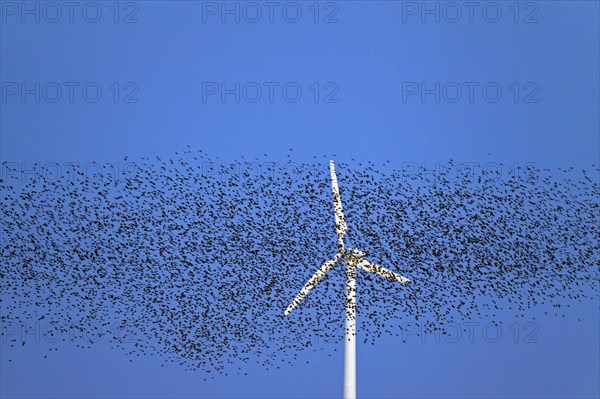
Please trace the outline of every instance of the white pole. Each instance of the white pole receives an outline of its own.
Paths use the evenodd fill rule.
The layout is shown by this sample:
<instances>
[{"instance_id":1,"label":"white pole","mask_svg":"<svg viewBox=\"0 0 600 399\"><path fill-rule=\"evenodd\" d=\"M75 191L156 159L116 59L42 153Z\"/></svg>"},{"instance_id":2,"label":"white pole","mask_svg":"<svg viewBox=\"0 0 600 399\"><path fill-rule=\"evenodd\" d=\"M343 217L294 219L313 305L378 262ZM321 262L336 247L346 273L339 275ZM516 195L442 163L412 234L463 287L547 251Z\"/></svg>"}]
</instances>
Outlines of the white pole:
<instances>
[{"instance_id":1,"label":"white pole","mask_svg":"<svg viewBox=\"0 0 600 399\"><path fill-rule=\"evenodd\" d=\"M353 260L347 258L346 285L346 310L345 333L344 372L344 399L356 399L356 266Z\"/></svg>"}]
</instances>

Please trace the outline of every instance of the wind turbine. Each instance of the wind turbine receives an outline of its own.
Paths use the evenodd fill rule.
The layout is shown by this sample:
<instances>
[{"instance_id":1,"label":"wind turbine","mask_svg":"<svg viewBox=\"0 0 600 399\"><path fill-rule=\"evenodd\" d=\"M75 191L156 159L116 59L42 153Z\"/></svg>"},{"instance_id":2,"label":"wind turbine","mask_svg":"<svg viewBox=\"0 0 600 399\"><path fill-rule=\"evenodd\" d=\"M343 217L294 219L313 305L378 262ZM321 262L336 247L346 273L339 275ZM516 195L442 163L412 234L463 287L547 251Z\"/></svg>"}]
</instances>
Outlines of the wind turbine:
<instances>
[{"instance_id":1,"label":"wind turbine","mask_svg":"<svg viewBox=\"0 0 600 399\"><path fill-rule=\"evenodd\" d=\"M346 309L345 332L344 365L344 399L356 399L356 394L356 281L356 267L405 284L409 282L407 278L368 261L365 259L366 253L356 249L344 249L344 239L347 229L344 217L333 159L329 164L331 176L337 237L338 252L333 258L322 265L308 281L285 311L286 317L308 293L325 275L334 265L341 261L346 261Z\"/></svg>"}]
</instances>

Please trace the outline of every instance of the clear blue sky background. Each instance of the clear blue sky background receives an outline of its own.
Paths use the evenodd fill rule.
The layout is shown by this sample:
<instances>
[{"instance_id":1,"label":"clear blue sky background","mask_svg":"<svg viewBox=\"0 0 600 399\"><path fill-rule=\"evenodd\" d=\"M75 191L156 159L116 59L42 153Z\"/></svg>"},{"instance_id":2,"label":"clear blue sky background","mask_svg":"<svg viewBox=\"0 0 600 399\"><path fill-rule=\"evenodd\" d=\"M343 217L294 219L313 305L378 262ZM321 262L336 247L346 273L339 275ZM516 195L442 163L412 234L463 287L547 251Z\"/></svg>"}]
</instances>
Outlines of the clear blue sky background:
<instances>
[{"instance_id":1,"label":"clear blue sky background","mask_svg":"<svg viewBox=\"0 0 600 399\"><path fill-rule=\"evenodd\" d=\"M599 161L599 2L545 2L495 2L502 14L494 24L496 8L480 3L469 22L469 9L462 5L459 21L452 23L457 11L440 2L440 23L431 15L421 16L422 2L320 2L317 24L313 2L298 2L287 7L287 19L295 18L295 4L303 11L298 23L289 23L281 13L286 2L279 2L269 23L268 7L259 2L264 15L255 24L244 20L255 16L255 10L240 3L241 17L202 14L222 3L141 1L120 4L117 16L112 2L96 2L102 13L98 23L87 22L82 15L83 3L74 9L73 23L65 6L57 23L51 23L57 10L35 2L27 3L29 8L40 7L40 20L13 8L14 2L2 2L0 73L2 84L0 157L13 162L117 162L124 156L168 155L189 145L228 160L267 153L273 161L284 159L288 148L293 148L295 161L312 161L313 155L336 154L336 160L388 160L398 169L406 162L503 162L507 164L534 162L541 167L588 166ZM524 343L523 318L517 344L509 327L515 315L507 314L499 343L483 340L480 326L492 320L478 320L473 344L465 337L457 343L424 343L414 336L404 345L398 339L384 338L373 347L358 345L358 395L367 397L599 397L600 356L598 303L574 304L565 318L543 317L544 307L530 311L538 322L537 343ZM330 358L322 352L304 354L297 364L274 372L248 365L248 376L220 377L204 383L204 374L186 371L176 366L161 367L160 358L136 359L132 364L122 352L100 344L87 351L68 344L42 358L49 351L44 343L13 349L1 344L1 396L74 397L110 396L121 397L334 397L342 395L342 351ZM263 84L263 97L256 103L211 95L203 102L203 82L224 82L229 86L278 81L272 103ZM418 93L403 100L403 82L425 83L429 88L455 81L464 88L462 99L454 103L428 95L423 103ZM63 84L62 96L56 104L47 101L56 95L51 85L36 104L33 93L21 100L21 82L32 88L36 82ZM94 104L82 98L81 87L95 81L102 88L102 98ZM290 81L302 88L302 97L296 104L285 101L280 88ZM489 81L502 88L502 97L495 103L485 100L481 90ZM124 103L124 96L132 91L127 82L135 83L137 103ZM72 104L63 82L78 82ZM465 82L478 83L470 103ZM336 86L335 104L322 101ZM119 82L119 100L114 102L113 83ZM319 102L313 101L315 81L320 90ZM535 103L523 101L536 88ZM94 18L95 9L87 8L87 19ZM122 23L132 13L136 23ZM338 21L324 24L327 15ZM449 85L446 98L455 96ZM515 81L520 92L515 103Z\"/></svg>"}]
</instances>

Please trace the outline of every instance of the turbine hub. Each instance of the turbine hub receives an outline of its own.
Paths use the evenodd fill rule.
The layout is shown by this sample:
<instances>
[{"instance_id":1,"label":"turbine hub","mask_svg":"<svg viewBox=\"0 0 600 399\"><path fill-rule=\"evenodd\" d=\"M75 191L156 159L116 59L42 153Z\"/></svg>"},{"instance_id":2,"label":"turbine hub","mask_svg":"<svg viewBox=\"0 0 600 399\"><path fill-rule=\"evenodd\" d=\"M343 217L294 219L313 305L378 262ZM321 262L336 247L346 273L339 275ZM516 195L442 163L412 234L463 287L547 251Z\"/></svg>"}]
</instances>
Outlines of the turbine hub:
<instances>
[{"instance_id":1,"label":"turbine hub","mask_svg":"<svg viewBox=\"0 0 600 399\"><path fill-rule=\"evenodd\" d=\"M349 258L362 258L366 256L367 254L364 252L354 248L353 249L349 249L345 251L345 256Z\"/></svg>"}]
</instances>

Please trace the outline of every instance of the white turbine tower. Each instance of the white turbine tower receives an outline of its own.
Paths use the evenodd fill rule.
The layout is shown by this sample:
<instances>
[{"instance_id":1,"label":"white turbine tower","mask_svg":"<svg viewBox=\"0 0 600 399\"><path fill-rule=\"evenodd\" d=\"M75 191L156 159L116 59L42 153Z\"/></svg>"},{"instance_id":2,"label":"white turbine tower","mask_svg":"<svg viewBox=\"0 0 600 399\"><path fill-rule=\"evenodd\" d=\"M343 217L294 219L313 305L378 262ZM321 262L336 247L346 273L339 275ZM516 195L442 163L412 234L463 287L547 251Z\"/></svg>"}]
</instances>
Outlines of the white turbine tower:
<instances>
[{"instance_id":1,"label":"white turbine tower","mask_svg":"<svg viewBox=\"0 0 600 399\"><path fill-rule=\"evenodd\" d=\"M355 283L357 266L362 269L391 279L405 284L410 281L402 276L370 262L365 259L366 254L358 249L344 249L344 238L347 228L344 218L340 194L333 160L330 160L330 166L336 225L338 252L333 259L324 263L308 281L285 311L286 317L336 263L342 260L346 261L346 309L344 367L344 399L356 399L356 289Z\"/></svg>"}]
</instances>

